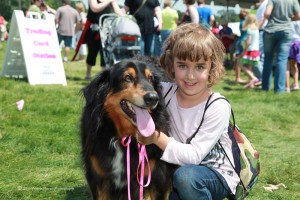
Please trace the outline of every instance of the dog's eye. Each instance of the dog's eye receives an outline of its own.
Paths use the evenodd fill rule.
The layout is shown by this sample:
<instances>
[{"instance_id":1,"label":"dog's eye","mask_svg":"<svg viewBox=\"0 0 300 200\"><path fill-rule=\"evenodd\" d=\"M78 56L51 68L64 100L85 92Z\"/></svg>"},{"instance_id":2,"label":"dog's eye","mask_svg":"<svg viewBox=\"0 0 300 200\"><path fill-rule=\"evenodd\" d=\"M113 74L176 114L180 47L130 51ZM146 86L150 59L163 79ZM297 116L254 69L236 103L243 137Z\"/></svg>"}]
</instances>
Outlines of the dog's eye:
<instances>
[{"instance_id":1,"label":"dog's eye","mask_svg":"<svg viewBox=\"0 0 300 200\"><path fill-rule=\"evenodd\" d=\"M148 79L151 83L154 79L155 78L151 75L150 76L149 74Z\"/></svg>"},{"instance_id":2,"label":"dog's eye","mask_svg":"<svg viewBox=\"0 0 300 200\"><path fill-rule=\"evenodd\" d=\"M128 74L124 76L124 81L129 82L133 82L134 81L133 77L129 74Z\"/></svg>"}]
</instances>

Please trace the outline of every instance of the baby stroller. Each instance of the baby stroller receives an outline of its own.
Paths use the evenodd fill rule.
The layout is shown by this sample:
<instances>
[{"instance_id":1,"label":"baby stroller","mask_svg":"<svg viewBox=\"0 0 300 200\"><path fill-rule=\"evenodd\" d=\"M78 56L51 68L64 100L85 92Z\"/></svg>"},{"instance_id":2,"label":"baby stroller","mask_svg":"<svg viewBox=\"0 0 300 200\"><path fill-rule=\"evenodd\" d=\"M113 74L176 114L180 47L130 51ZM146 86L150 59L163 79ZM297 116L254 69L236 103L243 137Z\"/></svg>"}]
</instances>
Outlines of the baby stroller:
<instances>
[{"instance_id":1,"label":"baby stroller","mask_svg":"<svg viewBox=\"0 0 300 200\"><path fill-rule=\"evenodd\" d=\"M99 28L101 39L104 55L104 59L107 67L112 65L123 59L130 58L135 55L140 53L140 48L139 43L141 35L139 27L136 22L134 17L128 15L126 16L119 16L115 14L105 14L100 17L99 22Z\"/></svg>"}]
</instances>

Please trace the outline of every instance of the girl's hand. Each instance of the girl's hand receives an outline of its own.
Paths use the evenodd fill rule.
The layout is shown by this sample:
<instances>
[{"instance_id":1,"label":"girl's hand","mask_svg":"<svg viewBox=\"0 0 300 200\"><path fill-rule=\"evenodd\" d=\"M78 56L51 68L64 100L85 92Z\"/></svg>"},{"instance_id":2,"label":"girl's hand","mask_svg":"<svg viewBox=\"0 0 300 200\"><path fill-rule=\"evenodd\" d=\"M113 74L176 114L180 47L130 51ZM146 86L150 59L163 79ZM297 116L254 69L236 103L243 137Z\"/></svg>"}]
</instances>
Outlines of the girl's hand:
<instances>
[{"instance_id":1,"label":"girl's hand","mask_svg":"<svg viewBox=\"0 0 300 200\"><path fill-rule=\"evenodd\" d=\"M140 134L137 134L137 138L138 142L142 144L147 145L154 143L154 142L157 137L157 133L159 132L155 131L153 134L148 137L145 137Z\"/></svg>"}]
</instances>

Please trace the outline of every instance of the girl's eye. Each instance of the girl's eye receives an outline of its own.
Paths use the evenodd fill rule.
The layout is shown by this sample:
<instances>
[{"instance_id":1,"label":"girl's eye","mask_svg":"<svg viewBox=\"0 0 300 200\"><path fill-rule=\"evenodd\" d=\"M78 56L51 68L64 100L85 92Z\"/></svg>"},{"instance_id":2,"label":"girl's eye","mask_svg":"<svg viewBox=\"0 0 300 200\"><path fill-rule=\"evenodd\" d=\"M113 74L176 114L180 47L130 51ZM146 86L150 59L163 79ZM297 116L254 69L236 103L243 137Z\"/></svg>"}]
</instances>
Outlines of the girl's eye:
<instances>
[{"instance_id":1,"label":"girl's eye","mask_svg":"<svg viewBox=\"0 0 300 200\"><path fill-rule=\"evenodd\" d=\"M129 74L128 74L124 76L124 81L129 82L133 82L133 77Z\"/></svg>"},{"instance_id":2,"label":"girl's eye","mask_svg":"<svg viewBox=\"0 0 300 200\"><path fill-rule=\"evenodd\" d=\"M184 69L186 66L186 65L181 64L177 66L179 67L178 68Z\"/></svg>"},{"instance_id":3,"label":"girl's eye","mask_svg":"<svg viewBox=\"0 0 300 200\"><path fill-rule=\"evenodd\" d=\"M203 64L199 64L198 66L197 64L197 70L201 70L205 69L205 66Z\"/></svg>"}]
</instances>

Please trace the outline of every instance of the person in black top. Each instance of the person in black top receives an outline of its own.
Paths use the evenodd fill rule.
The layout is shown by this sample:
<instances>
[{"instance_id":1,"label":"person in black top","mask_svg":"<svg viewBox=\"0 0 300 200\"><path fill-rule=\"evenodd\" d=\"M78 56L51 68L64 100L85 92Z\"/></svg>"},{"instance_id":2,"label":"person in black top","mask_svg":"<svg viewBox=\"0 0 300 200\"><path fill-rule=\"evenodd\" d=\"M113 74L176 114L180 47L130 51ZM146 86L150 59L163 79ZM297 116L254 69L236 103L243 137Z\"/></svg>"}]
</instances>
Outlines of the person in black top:
<instances>
[{"instance_id":1,"label":"person in black top","mask_svg":"<svg viewBox=\"0 0 300 200\"><path fill-rule=\"evenodd\" d=\"M99 19L101 15L109 13L115 12L116 14L123 15L123 13L118 4L118 0L89 0L89 7L87 15L87 19L86 28L85 41L87 45L88 49L88 53L86 61L87 70L86 71L86 75L85 79L90 81L91 77L91 71L92 67L96 64L96 60L98 53L99 52L100 52L101 60L100 66L104 68L105 64L103 52L99 30Z\"/></svg>"},{"instance_id":2,"label":"person in black top","mask_svg":"<svg viewBox=\"0 0 300 200\"><path fill-rule=\"evenodd\" d=\"M162 25L162 18L160 4L158 0L125 0L124 4L124 8L125 13L129 12L129 14L134 16L136 19L140 29L141 33L141 40L140 44L141 48L141 55L145 55L150 56L151 54L151 48L154 35L155 30L156 31L160 32ZM156 17L158 21L158 25L154 28L154 16Z\"/></svg>"}]
</instances>

